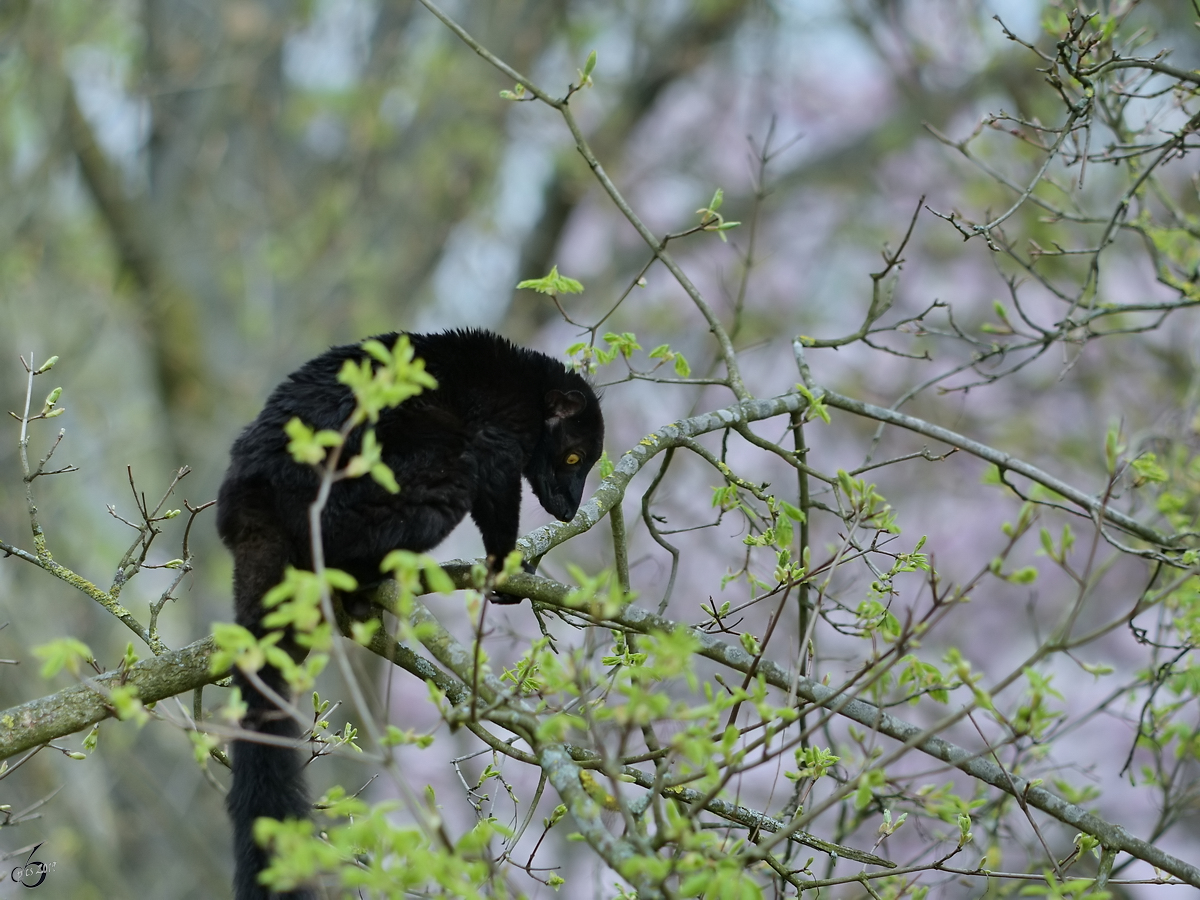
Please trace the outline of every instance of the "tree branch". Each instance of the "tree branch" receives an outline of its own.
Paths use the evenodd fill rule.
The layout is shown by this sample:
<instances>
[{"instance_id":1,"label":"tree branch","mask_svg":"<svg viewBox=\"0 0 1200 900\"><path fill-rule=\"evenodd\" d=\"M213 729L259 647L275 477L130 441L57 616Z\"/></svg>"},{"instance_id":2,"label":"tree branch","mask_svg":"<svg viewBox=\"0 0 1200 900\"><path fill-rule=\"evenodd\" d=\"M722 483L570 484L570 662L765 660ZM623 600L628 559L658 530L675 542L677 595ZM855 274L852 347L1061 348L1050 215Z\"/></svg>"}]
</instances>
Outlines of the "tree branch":
<instances>
[{"instance_id":1,"label":"tree branch","mask_svg":"<svg viewBox=\"0 0 1200 900\"><path fill-rule=\"evenodd\" d=\"M138 662L127 671L110 672L51 695L16 706L0 712L0 761L29 749L88 727L115 714L99 689L121 685L134 685L143 704L149 704L212 683L223 676L209 672L210 657L216 647L210 636L180 649Z\"/></svg>"},{"instance_id":2,"label":"tree branch","mask_svg":"<svg viewBox=\"0 0 1200 900\"><path fill-rule=\"evenodd\" d=\"M618 626L637 633L659 632L668 633L685 626L699 643L701 656L745 674L753 670L764 677L767 683L905 744L911 742L917 750L958 768L965 773L1019 799L1060 821L1098 838L1105 847L1118 849L1169 873L1194 886L1200 887L1200 869L1130 834L1124 827L1107 821L1017 775L1008 772L971 751L934 736L918 739L925 730L886 712L872 704L841 693L817 681L789 671L771 659L757 659L741 647L725 643L702 631L657 615L632 604L600 624L606 627ZM575 609L564 602L572 588L540 577L519 573L510 577L503 590L587 618L587 611ZM457 585L469 585L470 565L460 560L444 566ZM388 584L379 590L386 593Z\"/></svg>"}]
</instances>

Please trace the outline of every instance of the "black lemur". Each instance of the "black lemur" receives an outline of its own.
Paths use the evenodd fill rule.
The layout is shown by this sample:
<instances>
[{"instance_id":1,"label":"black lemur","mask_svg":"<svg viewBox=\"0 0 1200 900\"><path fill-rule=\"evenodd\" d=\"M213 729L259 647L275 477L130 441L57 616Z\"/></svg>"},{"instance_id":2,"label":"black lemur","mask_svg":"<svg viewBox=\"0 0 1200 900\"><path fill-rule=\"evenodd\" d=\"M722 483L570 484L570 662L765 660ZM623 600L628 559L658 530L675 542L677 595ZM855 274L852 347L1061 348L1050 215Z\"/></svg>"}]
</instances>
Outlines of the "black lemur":
<instances>
[{"instance_id":1,"label":"black lemur","mask_svg":"<svg viewBox=\"0 0 1200 900\"><path fill-rule=\"evenodd\" d=\"M527 479L544 508L563 522L571 519L579 508L586 475L601 454L604 424L596 395L584 378L547 355L516 346L491 332L474 330L407 336L439 385L382 414L374 429L401 491L391 494L369 477L336 481L321 520L325 565L350 572L361 585L379 581L382 558L395 549L426 551L439 544L469 512L478 527L493 571L513 549L518 535L522 475ZM335 347L300 367L273 391L260 415L237 437L218 499L217 528L234 557L233 597L236 622L261 636L262 596L283 578L286 566L311 568L308 510L318 490L319 474L289 456L284 425L295 416L314 429L340 429L355 405L350 390L336 380L345 360L366 357L359 344ZM233 778L227 804L234 828L237 900L269 896L256 879L267 858L251 837L256 818L306 818L310 808L299 750L241 740L232 746ZM242 728L278 738L297 739L302 729L236 670L233 677L248 707ZM284 697L289 690L278 672L267 666L258 673L263 682ZM352 433L344 460L356 451L361 436ZM400 335L393 333L375 338L390 348ZM303 889L283 896L311 897Z\"/></svg>"}]
</instances>

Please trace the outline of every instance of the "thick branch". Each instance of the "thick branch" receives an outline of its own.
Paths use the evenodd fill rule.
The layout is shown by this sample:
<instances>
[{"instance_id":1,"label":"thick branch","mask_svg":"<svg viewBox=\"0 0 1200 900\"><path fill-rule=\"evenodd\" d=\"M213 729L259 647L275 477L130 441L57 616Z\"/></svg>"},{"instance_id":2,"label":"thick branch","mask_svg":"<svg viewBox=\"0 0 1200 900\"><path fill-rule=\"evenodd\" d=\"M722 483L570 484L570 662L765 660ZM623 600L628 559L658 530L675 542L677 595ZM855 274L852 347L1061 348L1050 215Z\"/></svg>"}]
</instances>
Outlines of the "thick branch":
<instances>
[{"instance_id":1,"label":"thick branch","mask_svg":"<svg viewBox=\"0 0 1200 900\"><path fill-rule=\"evenodd\" d=\"M577 534L588 531L620 500L633 477L657 454L673 447L683 446L694 436L722 430L739 424L791 413L805 408L807 401L799 394L790 393L767 399L746 400L728 407L677 421L662 427L644 437L616 463L613 473L602 481L594 495L581 507L572 521L567 523L550 523L527 534L517 543L527 559L540 557L554 547Z\"/></svg>"},{"instance_id":2,"label":"thick branch","mask_svg":"<svg viewBox=\"0 0 1200 900\"><path fill-rule=\"evenodd\" d=\"M0 760L88 727L114 715L102 693L91 686L101 689L125 684L136 686L140 700L146 705L213 682L222 676L209 673L209 661L215 646L211 636L180 649L136 663L128 672L111 672L53 694L0 712Z\"/></svg>"},{"instance_id":3,"label":"thick branch","mask_svg":"<svg viewBox=\"0 0 1200 900\"><path fill-rule=\"evenodd\" d=\"M746 400L721 409L677 421L648 434L618 461L612 474L602 481L596 492L569 523L549 523L527 534L517 543L527 558L537 558L571 537L589 530L620 500L633 477L657 454L672 447L685 446L690 438L747 423L803 410L808 404L802 395L789 393L768 399ZM1019 458L923 420L879 407L814 386L813 393L828 405L920 433L961 449L979 458L1025 476L1075 503L1095 517L1103 517L1119 527L1160 547L1171 548L1179 544L1180 538L1165 535Z\"/></svg>"}]
</instances>

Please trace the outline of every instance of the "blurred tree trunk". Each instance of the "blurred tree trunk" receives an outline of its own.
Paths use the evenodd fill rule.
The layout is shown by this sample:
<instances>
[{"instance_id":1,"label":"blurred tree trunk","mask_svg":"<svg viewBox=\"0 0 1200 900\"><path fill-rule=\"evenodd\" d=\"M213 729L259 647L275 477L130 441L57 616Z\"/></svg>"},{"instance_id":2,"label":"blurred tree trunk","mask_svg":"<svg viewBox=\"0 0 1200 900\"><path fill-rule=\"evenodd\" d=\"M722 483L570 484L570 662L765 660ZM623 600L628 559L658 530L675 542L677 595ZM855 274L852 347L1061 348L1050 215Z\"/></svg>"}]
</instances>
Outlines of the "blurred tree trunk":
<instances>
[{"instance_id":1,"label":"blurred tree trunk","mask_svg":"<svg viewBox=\"0 0 1200 900\"><path fill-rule=\"evenodd\" d=\"M754 5L747 0L730 0L720 3L703 5L672 28L662 29L637 48L635 70L627 75L624 88L611 113L593 130L592 147L611 175L619 166L621 153L631 135L667 88L692 74L699 66L711 62L717 47L732 38ZM555 263L555 254L571 214L595 181L575 153L560 159L553 177L544 190L542 213L523 244L518 267L518 280L542 277ZM558 312L542 295L526 291L515 291L502 329L517 341L527 341Z\"/></svg>"},{"instance_id":2,"label":"blurred tree trunk","mask_svg":"<svg viewBox=\"0 0 1200 900\"><path fill-rule=\"evenodd\" d=\"M74 90L68 81L64 98L66 130L85 181L111 235L121 268L130 276L135 286L134 295L154 363L161 400L170 420L178 454L182 445L176 428L184 416L204 416L211 407L207 393L199 319L194 298L176 279L165 261L161 237L163 231L148 205L127 196L121 185L121 173L107 160L77 103ZM177 454L175 465L185 461Z\"/></svg>"}]
</instances>

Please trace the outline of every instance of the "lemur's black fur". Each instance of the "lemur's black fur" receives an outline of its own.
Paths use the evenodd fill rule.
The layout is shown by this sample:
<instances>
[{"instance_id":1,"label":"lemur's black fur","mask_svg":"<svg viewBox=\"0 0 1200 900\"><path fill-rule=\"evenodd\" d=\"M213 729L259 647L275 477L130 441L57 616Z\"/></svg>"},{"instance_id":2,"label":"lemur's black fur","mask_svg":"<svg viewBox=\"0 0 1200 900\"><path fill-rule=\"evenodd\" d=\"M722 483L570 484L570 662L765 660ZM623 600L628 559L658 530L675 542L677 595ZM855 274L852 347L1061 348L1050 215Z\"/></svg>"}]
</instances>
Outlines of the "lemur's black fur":
<instances>
[{"instance_id":1,"label":"lemur's black fur","mask_svg":"<svg viewBox=\"0 0 1200 900\"><path fill-rule=\"evenodd\" d=\"M325 565L350 572L361 585L379 581L381 560L394 548L425 552L440 543L469 512L479 529L493 570L513 548L518 534L522 475L547 511L565 522L574 516L580 503L586 475L602 453L603 421L597 397L584 379L547 355L516 346L491 332L474 330L407 336L439 386L384 412L374 427L386 462L401 488L393 495L369 477L336 481L321 520ZM318 490L319 474L289 456L284 425L295 416L314 429L340 429L355 407L351 391L336 380L345 360L366 357L359 344L335 347L300 367L273 391L260 415L237 437L218 499L217 528L234 557L234 609L236 622L261 636L264 593L282 580L286 567L311 568L308 510ZM227 803L234 830L236 900L272 897L256 879L267 858L251 837L256 818L306 818L310 808L299 750L239 739L233 745L233 780ZM233 677L248 707L243 729L293 741L302 734L298 724L236 670ZM274 691L286 698L290 690L277 670L266 666L257 675ZM351 435L343 460L357 452L362 429ZM400 335L393 333L375 338L390 348ZM300 889L282 896L305 899L313 894Z\"/></svg>"}]
</instances>

